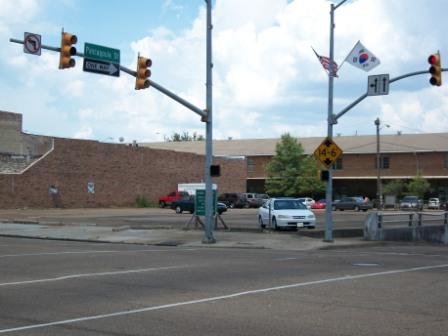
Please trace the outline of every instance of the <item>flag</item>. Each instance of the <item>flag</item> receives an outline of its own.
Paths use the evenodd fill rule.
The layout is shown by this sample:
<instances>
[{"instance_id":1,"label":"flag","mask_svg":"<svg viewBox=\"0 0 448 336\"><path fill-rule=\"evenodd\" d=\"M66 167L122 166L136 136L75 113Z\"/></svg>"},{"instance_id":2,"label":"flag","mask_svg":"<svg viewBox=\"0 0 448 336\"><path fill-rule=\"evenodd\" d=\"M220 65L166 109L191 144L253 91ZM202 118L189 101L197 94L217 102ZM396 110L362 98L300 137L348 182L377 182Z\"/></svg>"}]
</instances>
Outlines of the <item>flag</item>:
<instances>
[{"instance_id":1,"label":"flag","mask_svg":"<svg viewBox=\"0 0 448 336\"><path fill-rule=\"evenodd\" d=\"M316 56L323 67L323 68L329 72L330 70L330 64L331 62L329 57L322 56L320 55L312 48ZM334 77L338 77L337 73L338 69L338 65L337 64L334 60L333 62L333 66L332 70L333 70L332 76Z\"/></svg>"},{"instance_id":2,"label":"flag","mask_svg":"<svg viewBox=\"0 0 448 336\"><path fill-rule=\"evenodd\" d=\"M345 60L346 61L354 66L359 68L365 71L369 71L374 68L380 64L380 60L371 52L365 48L363 44L359 40L354 47Z\"/></svg>"}]
</instances>

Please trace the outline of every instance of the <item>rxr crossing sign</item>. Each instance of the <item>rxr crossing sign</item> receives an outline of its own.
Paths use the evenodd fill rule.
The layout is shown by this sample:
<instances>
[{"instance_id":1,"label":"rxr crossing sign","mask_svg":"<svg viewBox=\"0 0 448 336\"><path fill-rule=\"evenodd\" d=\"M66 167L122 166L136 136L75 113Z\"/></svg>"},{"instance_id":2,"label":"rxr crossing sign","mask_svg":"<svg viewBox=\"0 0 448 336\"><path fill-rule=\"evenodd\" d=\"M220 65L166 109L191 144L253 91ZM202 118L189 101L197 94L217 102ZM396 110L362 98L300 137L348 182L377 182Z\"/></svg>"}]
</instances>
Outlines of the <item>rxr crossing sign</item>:
<instances>
[{"instance_id":1,"label":"rxr crossing sign","mask_svg":"<svg viewBox=\"0 0 448 336\"><path fill-rule=\"evenodd\" d=\"M314 156L325 166L328 168L343 154L342 150L331 139L327 137L318 147L314 152Z\"/></svg>"}]
</instances>

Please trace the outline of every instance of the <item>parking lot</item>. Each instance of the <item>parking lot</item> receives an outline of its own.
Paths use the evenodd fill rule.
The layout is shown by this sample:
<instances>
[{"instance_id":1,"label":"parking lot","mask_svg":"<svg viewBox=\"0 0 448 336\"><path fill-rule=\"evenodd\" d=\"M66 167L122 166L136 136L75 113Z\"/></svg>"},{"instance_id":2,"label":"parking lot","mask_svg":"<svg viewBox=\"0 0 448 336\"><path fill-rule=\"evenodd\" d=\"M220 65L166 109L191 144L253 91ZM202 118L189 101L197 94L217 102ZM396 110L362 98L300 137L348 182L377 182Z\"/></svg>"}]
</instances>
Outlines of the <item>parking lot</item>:
<instances>
[{"instance_id":1,"label":"parking lot","mask_svg":"<svg viewBox=\"0 0 448 336\"><path fill-rule=\"evenodd\" d=\"M448 327L448 311L445 306L448 299L448 252L444 246L416 244L393 244L329 250L291 251L287 250L165 247L8 238L2 237L0 243L0 334L16 335L299 335L444 335Z\"/></svg>"}]
</instances>

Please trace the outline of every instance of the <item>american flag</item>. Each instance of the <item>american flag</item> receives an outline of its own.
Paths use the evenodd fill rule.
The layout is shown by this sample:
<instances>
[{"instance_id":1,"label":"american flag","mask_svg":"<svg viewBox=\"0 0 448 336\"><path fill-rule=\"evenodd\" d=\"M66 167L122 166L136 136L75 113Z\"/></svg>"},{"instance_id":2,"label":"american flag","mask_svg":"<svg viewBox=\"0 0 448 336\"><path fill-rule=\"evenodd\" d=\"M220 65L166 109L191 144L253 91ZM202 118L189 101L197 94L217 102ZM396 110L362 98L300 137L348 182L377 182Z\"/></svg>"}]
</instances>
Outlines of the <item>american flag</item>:
<instances>
[{"instance_id":1,"label":"american flag","mask_svg":"<svg viewBox=\"0 0 448 336\"><path fill-rule=\"evenodd\" d=\"M330 58L328 57L319 55L316 51L312 48L316 56L321 64L325 70L330 71ZM332 76L334 77L338 77L337 73L338 69L338 66L336 62L334 60L333 62L333 71Z\"/></svg>"}]
</instances>

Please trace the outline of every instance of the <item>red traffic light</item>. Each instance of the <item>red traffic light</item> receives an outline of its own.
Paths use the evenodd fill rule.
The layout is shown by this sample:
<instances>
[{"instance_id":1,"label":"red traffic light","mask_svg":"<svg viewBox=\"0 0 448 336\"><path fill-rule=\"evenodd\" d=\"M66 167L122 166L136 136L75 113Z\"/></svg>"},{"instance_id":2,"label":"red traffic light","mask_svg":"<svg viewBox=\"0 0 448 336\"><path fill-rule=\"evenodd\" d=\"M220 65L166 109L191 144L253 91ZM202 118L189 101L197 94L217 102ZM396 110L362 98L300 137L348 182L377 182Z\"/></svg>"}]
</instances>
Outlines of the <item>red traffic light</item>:
<instances>
[{"instance_id":1,"label":"red traffic light","mask_svg":"<svg viewBox=\"0 0 448 336\"><path fill-rule=\"evenodd\" d=\"M435 54L433 54L428 57L428 63L432 65L434 65L438 63L440 59L439 55Z\"/></svg>"},{"instance_id":2,"label":"red traffic light","mask_svg":"<svg viewBox=\"0 0 448 336\"><path fill-rule=\"evenodd\" d=\"M441 86L442 82L442 74L441 57L439 52L435 53L437 54L431 54L428 58L428 63L431 65L428 71L431 75L431 77L429 81L431 85L436 86Z\"/></svg>"}]
</instances>

